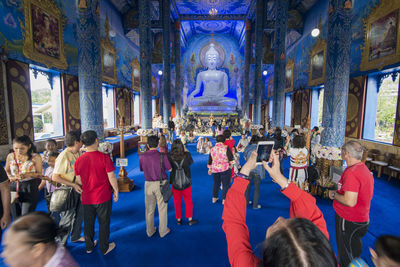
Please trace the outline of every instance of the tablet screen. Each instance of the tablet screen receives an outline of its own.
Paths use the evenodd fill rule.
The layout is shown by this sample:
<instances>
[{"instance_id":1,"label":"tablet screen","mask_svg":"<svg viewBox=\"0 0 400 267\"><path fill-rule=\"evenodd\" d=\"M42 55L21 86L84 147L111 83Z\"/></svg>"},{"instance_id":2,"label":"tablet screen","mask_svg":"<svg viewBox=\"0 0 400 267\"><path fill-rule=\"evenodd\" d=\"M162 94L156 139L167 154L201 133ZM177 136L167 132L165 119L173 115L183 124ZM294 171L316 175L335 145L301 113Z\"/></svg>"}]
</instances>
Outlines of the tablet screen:
<instances>
[{"instance_id":1,"label":"tablet screen","mask_svg":"<svg viewBox=\"0 0 400 267\"><path fill-rule=\"evenodd\" d=\"M266 144L259 143L257 149L257 163L262 163L262 161L269 161L270 155L273 148L274 144L273 142L269 142Z\"/></svg>"}]
</instances>

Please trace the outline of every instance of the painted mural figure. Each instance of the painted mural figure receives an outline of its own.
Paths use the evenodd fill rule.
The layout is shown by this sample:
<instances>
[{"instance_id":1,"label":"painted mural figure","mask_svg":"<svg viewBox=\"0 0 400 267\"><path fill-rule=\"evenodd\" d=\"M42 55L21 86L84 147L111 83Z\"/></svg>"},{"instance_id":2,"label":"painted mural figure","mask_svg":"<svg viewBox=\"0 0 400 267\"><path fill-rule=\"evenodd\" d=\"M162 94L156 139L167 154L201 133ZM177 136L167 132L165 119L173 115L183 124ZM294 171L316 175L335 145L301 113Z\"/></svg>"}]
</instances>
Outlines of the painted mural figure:
<instances>
[{"instance_id":1,"label":"painted mural figure","mask_svg":"<svg viewBox=\"0 0 400 267\"><path fill-rule=\"evenodd\" d=\"M208 69L199 73L196 79L196 85L195 89L188 98L188 106L198 106L207 105L207 103L218 103L218 105L224 105L232 107L236 107L236 100L231 98L225 97L228 92L228 78L227 74L223 71L217 70L216 67L220 58L218 51L214 48L214 44L210 44L209 48L205 54L205 60ZM204 90L202 96L193 97L200 92L201 84L203 84Z\"/></svg>"}]
</instances>

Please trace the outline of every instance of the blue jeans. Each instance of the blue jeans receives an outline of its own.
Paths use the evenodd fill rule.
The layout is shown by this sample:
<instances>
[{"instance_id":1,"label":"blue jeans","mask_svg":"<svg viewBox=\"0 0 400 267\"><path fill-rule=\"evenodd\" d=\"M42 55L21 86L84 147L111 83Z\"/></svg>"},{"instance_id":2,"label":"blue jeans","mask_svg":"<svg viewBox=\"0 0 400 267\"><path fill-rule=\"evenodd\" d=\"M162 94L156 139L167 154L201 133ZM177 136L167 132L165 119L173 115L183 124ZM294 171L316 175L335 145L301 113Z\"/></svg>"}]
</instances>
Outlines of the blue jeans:
<instances>
[{"instance_id":1,"label":"blue jeans","mask_svg":"<svg viewBox=\"0 0 400 267\"><path fill-rule=\"evenodd\" d=\"M247 203L249 203L250 197L250 192L252 183L254 182L254 186L253 203L253 208L257 208L260 196L260 189L261 177L253 172L250 172L249 179L249 183L247 188L245 192L245 195Z\"/></svg>"},{"instance_id":2,"label":"blue jeans","mask_svg":"<svg viewBox=\"0 0 400 267\"><path fill-rule=\"evenodd\" d=\"M174 140L174 130L169 130L169 141L172 143Z\"/></svg>"}]
</instances>

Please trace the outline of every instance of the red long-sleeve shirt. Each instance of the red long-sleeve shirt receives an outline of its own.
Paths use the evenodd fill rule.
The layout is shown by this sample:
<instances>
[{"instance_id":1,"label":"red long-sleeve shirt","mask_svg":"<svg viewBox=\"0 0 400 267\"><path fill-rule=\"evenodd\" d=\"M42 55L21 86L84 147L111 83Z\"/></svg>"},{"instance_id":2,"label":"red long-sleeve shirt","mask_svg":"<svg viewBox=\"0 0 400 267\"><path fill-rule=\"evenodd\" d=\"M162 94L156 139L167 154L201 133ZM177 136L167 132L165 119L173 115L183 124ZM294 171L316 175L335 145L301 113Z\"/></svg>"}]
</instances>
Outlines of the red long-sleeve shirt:
<instances>
[{"instance_id":1,"label":"red long-sleeve shirt","mask_svg":"<svg viewBox=\"0 0 400 267\"><path fill-rule=\"evenodd\" d=\"M249 241L249 232L246 223L246 200L244 194L249 181L238 176L235 180L226 197L222 219L223 219L223 229L226 235L228 247L228 255L231 266L235 267L240 266L258 266L260 259L254 254ZM324 218L322 213L316 205L316 201L314 197L302 190L298 188L295 184L291 183L282 193L291 200L290 211L290 218L305 218L311 221L329 238L329 236Z\"/></svg>"}]
</instances>

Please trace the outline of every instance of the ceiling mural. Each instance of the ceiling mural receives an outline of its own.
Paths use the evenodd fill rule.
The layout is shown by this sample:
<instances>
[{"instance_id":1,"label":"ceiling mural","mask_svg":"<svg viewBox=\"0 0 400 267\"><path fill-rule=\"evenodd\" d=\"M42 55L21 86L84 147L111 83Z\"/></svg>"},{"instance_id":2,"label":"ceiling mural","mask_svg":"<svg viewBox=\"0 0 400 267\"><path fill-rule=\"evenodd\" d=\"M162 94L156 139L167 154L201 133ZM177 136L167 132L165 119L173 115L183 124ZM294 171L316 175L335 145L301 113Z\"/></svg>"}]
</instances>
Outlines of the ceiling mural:
<instances>
[{"instance_id":1,"label":"ceiling mural","mask_svg":"<svg viewBox=\"0 0 400 267\"><path fill-rule=\"evenodd\" d=\"M199 15L202 14L209 14L209 10L213 7L217 9L219 14L247 14L252 0L243 0L239 1L235 0L193 0L189 1L185 0L175 0L176 6L179 14Z\"/></svg>"}]
</instances>

